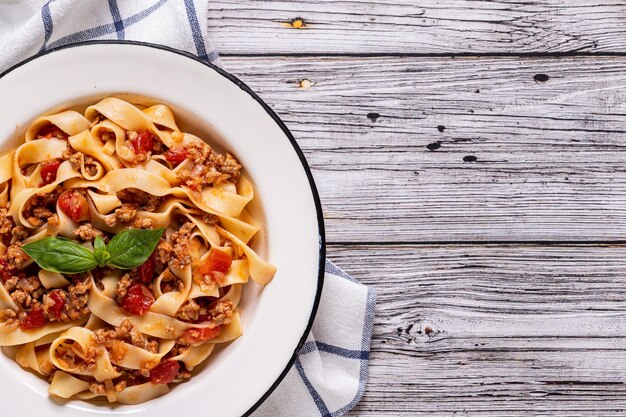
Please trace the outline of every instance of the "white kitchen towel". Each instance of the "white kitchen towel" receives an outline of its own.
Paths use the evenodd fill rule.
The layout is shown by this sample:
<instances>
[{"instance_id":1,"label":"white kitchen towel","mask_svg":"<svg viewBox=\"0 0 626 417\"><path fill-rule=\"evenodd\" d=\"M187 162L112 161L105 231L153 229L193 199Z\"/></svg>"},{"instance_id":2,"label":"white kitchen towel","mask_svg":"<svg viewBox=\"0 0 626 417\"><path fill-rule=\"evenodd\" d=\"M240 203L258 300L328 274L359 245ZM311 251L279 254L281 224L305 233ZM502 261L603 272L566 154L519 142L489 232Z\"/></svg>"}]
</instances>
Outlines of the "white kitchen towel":
<instances>
[{"instance_id":1,"label":"white kitchen towel","mask_svg":"<svg viewBox=\"0 0 626 417\"><path fill-rule=\"evenodd\" d=\"M159 44L193 53L202 60L220 65L218 55L207 36L208 0L0 0L0 73L24 59L63 45L93 40L132 40ZM279 417L340 416L352 408L359 401L365 388L375 303L375 291L358 283L327 260L325 283L317 316L311 332L286 377L273 393L252 415L256 417Z\"/></svg>"}]
</instances>

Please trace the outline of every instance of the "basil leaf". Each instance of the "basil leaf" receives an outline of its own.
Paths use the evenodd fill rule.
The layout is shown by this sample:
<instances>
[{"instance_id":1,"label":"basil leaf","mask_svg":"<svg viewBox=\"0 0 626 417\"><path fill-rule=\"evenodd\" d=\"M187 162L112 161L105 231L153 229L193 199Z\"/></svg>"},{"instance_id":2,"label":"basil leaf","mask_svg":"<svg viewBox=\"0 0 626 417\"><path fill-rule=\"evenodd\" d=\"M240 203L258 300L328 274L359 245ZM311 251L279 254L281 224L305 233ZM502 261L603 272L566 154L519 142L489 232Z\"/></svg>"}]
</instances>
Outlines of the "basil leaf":
<instances>
[{"instance_id":1,"label":"basil leaf","mask_svg":"<svg viewBox=\"0 0 626 417\"><path fill-rule=\"evenodd\" d=\"M161 237L165 229L130 229L122 232L113 237L106 247L106 249L110 255L107 264L121 269L132 269L144 263L153 252Z\"/></svg>"},{"instance_id":2,"label":"basil leaf","mask_svg":"<svg viewBox=\"0 0 626 417\"><path fill-rule=\"evenodd\" d=\"M23 251L30 256L41 268L49 271L67 274L73 274L87 271L97 267L97 262L92 251L70 240L60 237L50 236L22 246Z\"/></svg>"},{"instance_id":3,"label":"basil leaf","mask_svg":"<svg viewBox=\"0 0 626 417\"><path fill-rule=\"evenodd\" d=\"M94 243L94 257L100 267L105 266L107 262L110 257L110 255L106 248L106 245L104 241L100 236L96 236Z\"/></svg>"}]
</instances>

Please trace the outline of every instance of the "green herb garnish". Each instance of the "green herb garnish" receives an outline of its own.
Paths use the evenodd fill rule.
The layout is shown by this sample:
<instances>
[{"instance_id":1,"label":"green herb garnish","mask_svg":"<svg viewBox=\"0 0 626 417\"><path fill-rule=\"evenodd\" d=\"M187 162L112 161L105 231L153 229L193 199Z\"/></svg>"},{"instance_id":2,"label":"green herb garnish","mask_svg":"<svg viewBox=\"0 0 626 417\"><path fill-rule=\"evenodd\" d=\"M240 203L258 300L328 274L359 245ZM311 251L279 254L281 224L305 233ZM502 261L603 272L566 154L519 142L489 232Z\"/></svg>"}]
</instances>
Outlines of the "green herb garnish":
<instances>
[{"instance_id":1,"label":"green herb garnish","mask_svg":"<svg viewBox=\"0 0 626 417\"><path fill-rule=\"evenodd\" d=\"M93 251L71 240L53 235L25 245L21 248L43 269L64 274L74 274L88 271L98 266L110 266L120 269L131 269L142 265L153 252L165 229L129 229L122 232L113 237L109 243L105 244L100 235L95 238Z\"/></svg>"}]
</instances>

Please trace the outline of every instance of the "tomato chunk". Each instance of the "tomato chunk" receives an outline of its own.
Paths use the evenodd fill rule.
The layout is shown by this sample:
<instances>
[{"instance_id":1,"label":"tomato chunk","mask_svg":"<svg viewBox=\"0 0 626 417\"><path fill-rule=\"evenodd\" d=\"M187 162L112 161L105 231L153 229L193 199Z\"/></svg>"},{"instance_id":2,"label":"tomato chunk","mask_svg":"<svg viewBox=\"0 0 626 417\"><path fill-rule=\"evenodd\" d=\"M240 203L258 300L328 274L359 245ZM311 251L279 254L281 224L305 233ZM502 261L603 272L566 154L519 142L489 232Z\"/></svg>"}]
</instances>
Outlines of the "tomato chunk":
<instances>
[{"instance_id":1,"label":"tomato chunk","mask_svg":"<svg viewBox=\"0 0 626 417\"><path fill-rule=\"evenodd\" d=\"M120 301L121 306L127 313L138 315L142 315L148 312L155 300L154 296L146 286L142 284L133 284L128 288L127 293Z\"/></svg>"},{"instance_id":2,"label":"tomato chunk","mask_svg":"<svg viewBox=\"0 0 626 417\"><path fill-rule=\"evenodd\" d=\"M0 278L1 278L3 282L5 282L11 278L14 274L14 269L9 267L8 265L8 261L4 259L0 259Z\"/></svg>"},{"instance_id":3,"label":"tomato chunk","mask_svg":"<svg viewBox=\"0 0 626 417\"><path fill-rule=\"evenodd\" d=\"M218 336L221 334L221 326L213 328L194 328L186 330L183 334L180 339L181 342L191 345L196 345L205 342Z\"/></svg>"},{"instance_id":4,"label":"tomato chunk","mask_svg":"<svg viewBox=\"0 0 626 417\"><path fill-rule=\"evenodd\" d=\"M60 319L65 303L65 301L61 295L60 291L54 291L49 294L49 298L55 303L47 309L55 318Z\"/></svg>"},{"instance_id":5,"label":"tomato chunk","mask_svg":"<svg viewBox=\"0 0 626 417\"><path fill-rule=\"evenodd\" d=\"M173 165L176 166L186 160L189 154L187 150L183 147L176 147L170 149L164 153L165 159Z\"/></svg>"},{"instance_id":6,"label":"tomato chunk","mask_svg":"<svg viewBox=\"0 0 626 417\"><path fill-rule=\"evenodd\" d=\"M62 161L58 159L49 159L51 160L44 161L41 166L41 177L43 182L42 185L46 185L51 183L55 181L57 176L57 172L60 165L61 165Z\"/></svg>"},{"instance_id":7,"label":"tomato chunk","mask_svg":"<svg viewBox=\"0 0 626 417\"><path fill-rule=\"evenodd\" d=\"M59 196L58 203L61 210L74 221L77 222L85 221L90 219L89 205L85 197L75 190L68 190Z\"/></svg>"},{"instance_id":8,"label":"tomato chunk","mask_svg":"<svg viewBox=\"0 0 626 417\"><path fill-rule=\"evenodd\" d=\"M151 131L145 130L146 131L139 132L135 139L130 141L132 145L134 150L136 154L149 152L153 149L154 143L157 138Z\"/></svg>"},{"instance_id":9,"label":"tomato chunk","mask_svg":"<svg viewBox=\"0 0 626 417\"><path fill-rule=\"evenodd\" d=\"M68 139L69 135L56 126L51 124L42 128L37 135L37 139L53 139L51 138L66 140Z\"/></svg>"},{"instance_id":10,"label":"tomato chunk","mask_svg":"<svg viewBox=\"0 0 626 417\"><path fill-rule=\"evenodd\" d=\"M170 383L175 379L180 367L178 361L171 361L162 362L150 371L150 380L152 384L166 384Z\"/></svg>"},{"instance_id":11,"label":"tomato chunk","mask_svg":"<svg viewBox=\"0 0 626 417\"><path fill-rule=\"evenodd\" d=\"M209 252L206 260L197 268L197 272L202 275L207 275L214 271L225 273L228 271L232 263L232 260L229 254L219 249L211 248Z\"/></svg>"},{"instance_id":12,"label":"tomato chunk","mask_svg":"<svg viewBox=\"0 0 626 417\"><path fill-rule=\"evenodd\" d=\"M154 277L156 267L155 254L153 253L143 264L138 267L138 272L141 283L147 284L151 282Z\"/></svg>"},{"instance_id":13,"label":"tomato chunk","mask_svg":"<svg viewBox=\"0 0 626 417\"><path fill-rule=\"evenodd\" d=\"M36 307L31 310L21 322L19 327L24 330L33 329L41 327L45 324L46 320L45 318L43 309L40 307Z\"/></svg>"}]
</instances>

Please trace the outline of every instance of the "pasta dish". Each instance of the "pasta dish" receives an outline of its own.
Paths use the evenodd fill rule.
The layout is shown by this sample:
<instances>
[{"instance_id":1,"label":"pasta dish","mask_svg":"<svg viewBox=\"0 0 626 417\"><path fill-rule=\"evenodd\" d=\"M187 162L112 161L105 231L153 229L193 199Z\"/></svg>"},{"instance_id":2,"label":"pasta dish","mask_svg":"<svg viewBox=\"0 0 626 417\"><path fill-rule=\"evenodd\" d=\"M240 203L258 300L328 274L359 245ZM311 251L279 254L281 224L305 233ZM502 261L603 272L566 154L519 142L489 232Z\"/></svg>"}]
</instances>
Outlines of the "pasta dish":
<instances>
[{"instance_id":1,"label":"pasta dish","mask_svg":"<svg viewBox=\"0 0 626 417\"><path fill-rule=\"evenodd\" d=\"M218 152L197 136L179 131L172 109L162 104L146 107L109 96L81 112L70 110L37 118L27 129L19 147L0 158L0 344L21 366L49 381L49 395L67 399L103 399L124 404L139 404L167 393L170 385L190 378L194 369L209 357L216 345L230 342L243 334L239 307L243 288L250 278L263 286L272 279L277 269L259 256L249 245L261 227L246 208L254 196L254 187L234 155Z\"/></svg>"}]
</instances>

